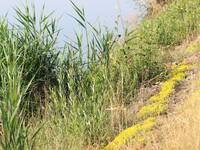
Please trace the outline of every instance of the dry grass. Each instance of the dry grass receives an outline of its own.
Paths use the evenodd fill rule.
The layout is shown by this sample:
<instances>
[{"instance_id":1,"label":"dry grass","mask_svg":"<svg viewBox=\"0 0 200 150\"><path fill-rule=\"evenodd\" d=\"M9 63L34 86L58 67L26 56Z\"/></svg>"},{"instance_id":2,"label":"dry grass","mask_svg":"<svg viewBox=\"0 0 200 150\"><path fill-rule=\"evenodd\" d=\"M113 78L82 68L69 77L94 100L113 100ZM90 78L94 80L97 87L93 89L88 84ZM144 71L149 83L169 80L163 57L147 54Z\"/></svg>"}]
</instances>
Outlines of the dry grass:
<instances>
[{"instance_id":1,"label":"dry grass","mask_svg":"<svg viewBox=\"0 0 200 150\"><path fill-rule=\"evenodd\" d=\"M196 55L200 50L200 38L199 34L196 33L192 35L187 38L179 45L174 48L173 48L169 50L165 53L166 57L165 58L165 62L169 63L170 62L177 62L177 63L182 61L184 60L188 60L188 58L192 58L193 60L192 56L196 56ZM170 64L166 64L170 66L172 65Z\"/></svg>"},{"instance_id":2,"label":"dry grass","mask_svg":"<svg viewBox=\"0 0 200 150\"><path fill-rule=\"evenodd\" d=\"M168 115L159 117L158 122L157 128L150 133L146 135L145 144L137 144L137 142L130 142L127 147L123 148L126 150L138 149L157 150L198 150L200 149L200 100L200 69L199 62L200 58L199 47L199 37L198 37L192 41L188 44L181 48L182 52L187 51L183 55L182 59L185 63L190 64L198 64L194 65L194 69L192 72L188 73L188 77L184 83L179 87L171 98L169 106ZM189 54L187 50L191 48L195 51ZM178 59L175 60L179 61Z\"/></svg>"},{"instance_id":3,"label":"dry grass","mask_svg":"<svg viewBox=\"0 0 200 150\"><path fill-rule=\"evenodd\" d=\"M136 113L137 119L142 120L142 122L135 124L131 127L124 130L117 136L116 136L114 140L106 146L105 150L115 150L120 149L126 145L132 139L133 139L138 143L144 143L146 140L146 135L142 136L143 133L147 133L153 129L157 123L157 117L166 112L168 104L168 99L175 89L176 86L179 82L184 80L186 75L186 71L191 69L190 68L190 67L186 65L179 65L173 67L171 75L172 77L163 83L161 90L158 94L154 96L149 99L149 104L141 108L139 112Z\"/></svg>"},{"instance_id":4,"label":"dry grass","mask_svg":"<svg viewBox=\"0 0 200 150\"><path fill-rule=\"evenodd\" d=\"M195 79L191 82L193 83L188 87L192 92L193 90L192 94L185 95L186 99L185 103L180 107L177 110L174 114L172 114L168 115L165 119L162 118L160 122L161 122L162 126L150 136L148 141L152 141L148 143L147 142L146 148L143 149L156 149L177 150L199 150L200 148L200 95L200 73L197 75L195 75Z\"/></svg>"},{"instance_id":5,"label":"dry grass","mask_svg":"<svg viewBox=\"0 0 200 150\"><path fill-rule=\"evenodd\" d=\"M150 7L148 9L148 15L149 17L153 17L157 16L162 12L165 10L165 5L167 2L166 0L166 2L162 0L146 0Z\"/></svg>"}]
</instances>

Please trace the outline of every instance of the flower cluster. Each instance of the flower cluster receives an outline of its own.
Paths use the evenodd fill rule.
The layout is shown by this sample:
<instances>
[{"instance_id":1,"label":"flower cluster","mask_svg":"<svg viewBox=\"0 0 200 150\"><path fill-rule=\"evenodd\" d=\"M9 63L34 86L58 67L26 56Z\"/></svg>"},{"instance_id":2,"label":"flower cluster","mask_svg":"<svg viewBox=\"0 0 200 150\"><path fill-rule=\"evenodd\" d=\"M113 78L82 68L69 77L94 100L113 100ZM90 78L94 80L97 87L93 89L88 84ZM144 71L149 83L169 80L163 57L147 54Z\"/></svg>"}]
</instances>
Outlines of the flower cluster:
<instances>
[{"instance_id":1,"label":"flower cluster","mask_svg":"<svg viewBox=\"0 0 200 150\"><path fill-rule=\"evenodd\" d=\"M119 148L126 144L129 139L133 138L138 135L138 134L142 132L143 133L150 131L155 125L156 123L156 119L154 118L149 118L145 120L141 123L136 124L129 128L128 128L119 134L109 145L105 147L105 150L114 150L121 149Z\"/></svg>"},{"instance_id":2,"label":"flower cluster","mask_svg":"<svg viewBox=\"0 0 200 150\"><path fill-rule=\"evenodd\" d=\"M172 77L165 82L163 84L160 91L157 95L154 96L149 99L149 105L147 105L141 108L139 112L137 114L137 118L142 119L144 119L151 116L157 116L163 113L167 110L167 107L168 99L170 96L174 91L176 86L180 81L184 80L184 79L186 75L185 71L189 70L189 66L185 65L182 65L178 66L173 66L173 70L171 74Z\"/></svg>"}]
</instances>

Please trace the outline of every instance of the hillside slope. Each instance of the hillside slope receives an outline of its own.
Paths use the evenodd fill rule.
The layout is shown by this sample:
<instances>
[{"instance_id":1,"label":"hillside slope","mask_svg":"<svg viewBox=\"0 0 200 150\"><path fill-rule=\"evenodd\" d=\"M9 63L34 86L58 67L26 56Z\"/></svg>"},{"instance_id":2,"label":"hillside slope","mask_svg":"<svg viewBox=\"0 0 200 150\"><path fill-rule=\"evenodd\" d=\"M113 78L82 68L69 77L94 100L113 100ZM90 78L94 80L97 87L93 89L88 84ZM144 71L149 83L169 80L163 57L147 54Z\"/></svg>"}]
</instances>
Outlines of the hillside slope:
<instances>
[{"instance_id":1,"label":"hillside slope","mask_svg":"<svg viewBox=\"0 0 200 150\"><path fill-rule=\"evenodd\" d=\"M196 62L197 64L195 68L185 81L177 90L171 100L173 104L167 115L165 117L161 117L159 121L160 126L156 130L152 132L147 141L151 141L145 146L145 149L158 149L179 150L177 149L184 150L199 150L200 148L200 92L200 65L199 67L200 54L198 53L190 58L190 61Z\"/></svg>"},{"instance_id":2,"label":"hillside slope","mask_svg":"<svg viewBox=\"0 0 200 150\"><path fill-rule=\"evenodd\" d=\"M147 104L140 108L136 114L138 122L129 128L121 132L105 149L149 149L182 149L180 150L200 149L200 134L199 130L200 122L200 101L198 101L200 98L200 64L199 66L200 54L199 52L200 48L200 37L198 37L194 40L190 40L183 43L179 46L170 52L174 60L175 64L171 64L171 77L167 80L161 84L160 92L154 95L147 100Z\"/></svg>"},{"instance_id":3,"label":"hillside slope","mask_svg":"<svg viewBox=\"0 0 200 150\"><path fill-rule=\"evenodd\" d=\"M157 125L153 129L151 132L144 135L146 141L142 143L140 142L136 143L134 142L130 143L125 149L145 149L150 150L159 149L176 150L180 149L181 150L199 150L200 148L200 100L200 63L199 65L200 55L199 51L200 49L200 42L199 37L189 44L182 44L175 53L177 54L176 58L181 60L187 64L193 65L193 68L187 74L186 78L176 89L169 99L169 106L167 111L165 115L162 115L158 117ZM180 54L181 51L182 57Z\"/></svg>"}]
</instances>

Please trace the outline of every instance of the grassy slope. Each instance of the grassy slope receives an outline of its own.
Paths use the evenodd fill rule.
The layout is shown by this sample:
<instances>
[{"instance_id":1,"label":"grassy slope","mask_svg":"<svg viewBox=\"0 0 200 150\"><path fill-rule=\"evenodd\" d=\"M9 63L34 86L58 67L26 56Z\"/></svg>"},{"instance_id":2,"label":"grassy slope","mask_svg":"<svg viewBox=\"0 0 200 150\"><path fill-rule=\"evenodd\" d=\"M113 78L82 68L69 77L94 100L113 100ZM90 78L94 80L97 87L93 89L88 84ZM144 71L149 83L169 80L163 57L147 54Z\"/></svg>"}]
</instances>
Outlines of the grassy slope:
<instances>
[{"instance_id":1,"label":"grassy slope","mask_svg":"<svg viewBox=\"0 0 200 150\"><path fill-rule=\"evenodd\" d=\"M199 130L200 122L200 117L199 119L200 113L200 103L199 99L200 95L200 89L199 84L196 88L194 85L200 81L199 74L198 72L196 79L193 81L192 85L193 84L190 88L195 88L195 89L194 92L189 93L186 97L186 101L182 107L176 111L176 115L174 115L168 118L164 124L168 124L163 126L161 130L164 134L161 135L163 139L163 141L157 146L167 149L171 150L172 149L179 149L186 150L191 149L196 150L200 149L200 142L199 144L200 138Z\"/></svg>"},{"instance_id":2,"label":"grassy slope","mask_svg":"<svg viewBox=\"0 0 200 150\"><path fill-rule=\"evenodd\" d=\"M181 7L181 9L187 8L188 7L192 7L187 9L191 9L196 4L194 3L199 4L199 2L197 1L188 2L184 1L175 1L174 3L170 4L169 8L163 14L161 13L159 17L152 21L155 26L157 24L156 21L162 19L160 18L164 18L167 20L165 20L163 24L165 24L165 21L166 21L166 29L164 30L168 30L167 32L165 31L163 33L163 39L169 41L166 43L160 39L156 39L158 40L157 43L160 40L162 46L166 46L168 45L173 51L173 46L180 42L183 38L184 39L187 34L187 32L185 33L180 33L184 37L181 37L181 35L177 35L179 36L179 38L174 38L178 40L179 41L174 41L172 38L168 39L167 40L167 36L165 34L171 33L170 36L176 35L181 31L176 31L178 30L182 30L180 26L178 27L174 27L167 29L170 24L171 20L172 22L171 18L165 18L167 16L173 12L174 15L175 13L176 8ZM136 125L121 132L110 145L108 145L107 149L117 149L116 147L120 145L122 145L126 143L127 137L136 137L137 140L137 135L135 135L136 134L135 129L137 125L136 123ZM183 51L178 53L175 51L176 52L171 52L169 53L174 54L179 55L179 56L175 58L175 56L171 56L172 59L173 57L173 61L186 61L182 58L185 57L189 57L192 53L193 49L199 48L198 47L197 42L196 45L191 44L190 47L185 50L184 48ZM152 111L155 112L159 111L160 107L155 107L156 110L153 108L148 107L148 109L145 109L145 114L152 114ZM132 127L134 131L132 132L134 133L132 136L131 133L132 133L131 129ZM152 37L149 37L149 39L154 41L156 43ZM166 93L168 89L165 88L163 94L165 91ZM171 43L171 42L170 40L171 40L176 43ZM186 15L185 17L188 17L186 12L185 16ZM129 148L131 149L134 148L130 146ZM194 23L197 25L198 27L198 23ZM138 112L140 113L141 111L144 112L142 110ZM150 25L150 31L151 29L152 25L151 27ZM152 36L155 37L159 37L157 36ZM130 130L129 134L128 131L128 130ZM186 51L188 52L184 52L184 50ZM179 19L177 18L176 18L177 20ZM191 23L190 21L189 25ZM158 29L157 32L159 32ZM144 32L145 31L141 32L144 33ZM151 40L150 44L152 42ZM184 44L185 43L181 44L184 45ZM164 111L162 110L161 110L162 112ZM149 141L151 141L150 138Z\"/></svg>"},{"instance_id":3,"label":"grassy slope","mask_svg":"<svg viewBox=\"0 0 200 150\"><path fill-rule=\"evenodd\" d=\"M173 93L178 84L179 83L185 79L186 73L190 68L188 65L180 65L176 66L172 69L171 77L166 81L162 84L161 89L159 93L153 96L148 100L147 99L147 104L141 108L140 109L136 115L136 117L139 123L135 124L131 127L121 132L105 149L107 150L120 149L125 145L131 140L132 142L132 140L137 142L138 141L139 143L146 140L145 136L141 135L151 130L156 126L157 122L157 118L164 113L165 113L168 107L169 102L169 98Z\"/></svg>"},{"instance_id":4,"label":"grassy slope","mask_svg":"<svg viewBox=\"0 0 200 150\"><path fill-rule=\"evenodd\" d=\"M185 44L184 42L182 46L178 48L180 49L176 51L182 50L184 54L178 58L189 64L194 64L193 71L189 73L186 79L177 89L174 93L169 100L170 101L169 108L167 112L167 116L162 116L159 118L157 127L151 132L145 135L146 140L145 145L134 143L130 143L126 149L133 149L137 148L144 149L167 149L171 150L178 149L185 150L192 149L196 150L200 148L200 144L199 141L200 137L199 130L200 120L199 116L200 112L200 104L199 100L200 94L200 69L199 62L200 56L199 49L200 51L199 41L199 37L192 42Z\"/></svg>"}]
</instances>

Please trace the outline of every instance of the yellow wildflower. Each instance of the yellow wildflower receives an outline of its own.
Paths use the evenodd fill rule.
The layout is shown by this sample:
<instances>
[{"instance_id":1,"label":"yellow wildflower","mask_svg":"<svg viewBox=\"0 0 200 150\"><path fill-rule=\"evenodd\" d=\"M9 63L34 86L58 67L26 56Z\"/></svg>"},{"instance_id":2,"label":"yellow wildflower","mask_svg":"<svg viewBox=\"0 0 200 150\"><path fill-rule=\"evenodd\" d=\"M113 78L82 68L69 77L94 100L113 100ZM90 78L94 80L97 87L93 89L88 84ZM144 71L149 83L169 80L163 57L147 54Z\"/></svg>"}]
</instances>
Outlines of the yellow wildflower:
<instances>
[{"instance_id":1,"label":"yellow wildflower","mask_svg":"<svg viewBox=\"0 0 200 150\"><path fill-rule=\"evenodd\" d=\"M105 147L105 150L116 150L121 148L119 147L121 147L127 143L130 139L143 132L146 132L150 130L154 127L156 123L156 119L154 118L150 118L146 119L143 123L139 123L135 125L131 126L133 127L128 128L119 134L110 144Z\"/></svg>"}]
</instances>

